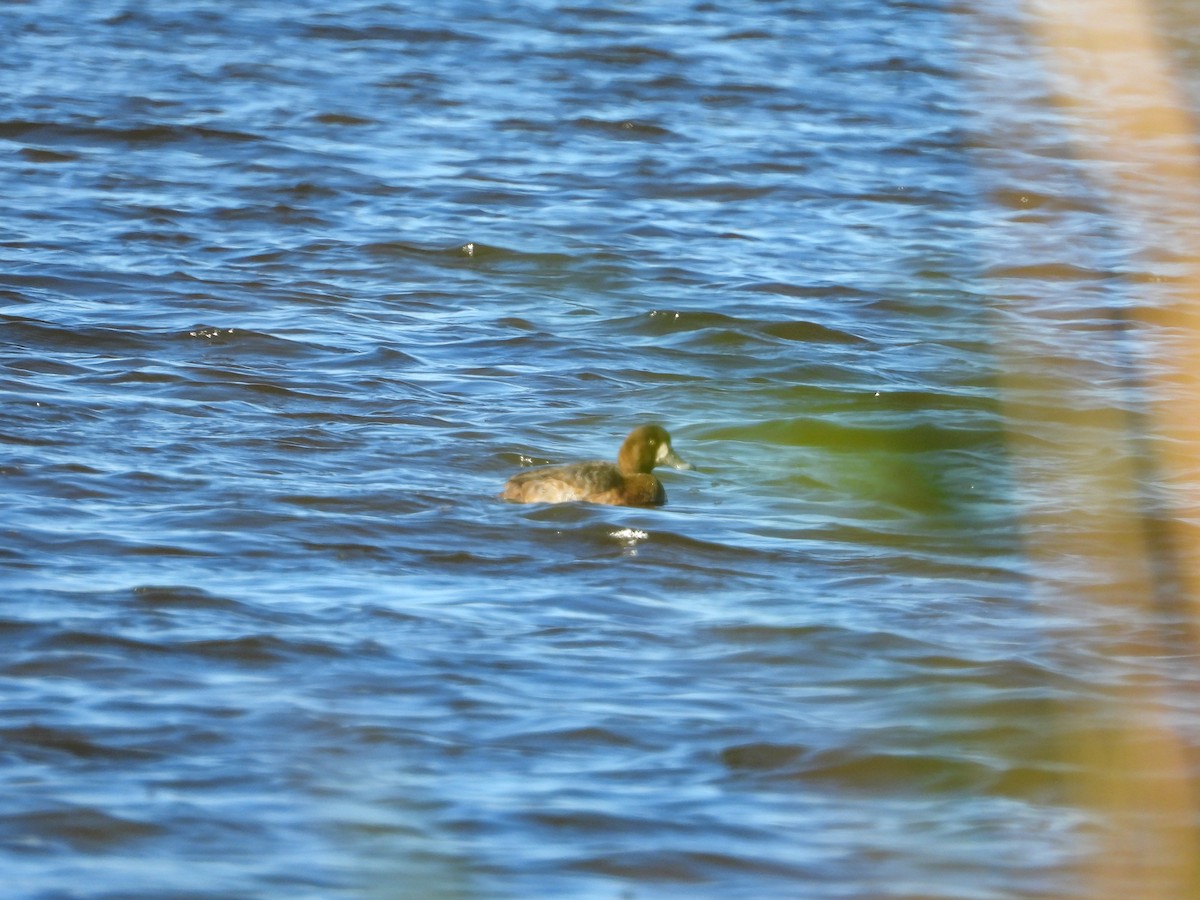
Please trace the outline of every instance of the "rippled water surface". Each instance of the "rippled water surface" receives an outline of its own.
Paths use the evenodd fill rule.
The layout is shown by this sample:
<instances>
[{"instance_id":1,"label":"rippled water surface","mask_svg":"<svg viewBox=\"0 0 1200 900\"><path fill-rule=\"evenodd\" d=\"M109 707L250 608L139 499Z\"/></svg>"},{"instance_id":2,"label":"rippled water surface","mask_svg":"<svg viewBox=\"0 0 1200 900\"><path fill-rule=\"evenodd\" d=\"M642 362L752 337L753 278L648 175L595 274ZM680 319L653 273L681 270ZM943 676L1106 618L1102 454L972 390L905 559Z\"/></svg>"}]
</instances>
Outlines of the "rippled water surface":
<instances>
[{"instance_id":1,"label":"rippled water surface","mask_svg":"<svg viewBox=\"0 0 1200 900\"><path fill-rule=\"evenodd\" d=\"M1170 98L1145 77L1092 107L1067 81L1088 41L1056 47L1054 3L1023 10L943 0L725 3L86 2L32 0L0 6L0 578L0 851L8 897L758 897L837 898L1182 897L1199 888L1200 689L1192 576L1197 571L1190 349L1195 327L1195 140L1161 125L1200 94L1200 18L1183 2L1148 10ZM613 456L626 431L661 421L696 472L665 471L666 508L513 505L495 499L506 477L526 465ZM1092 91L1134 63L1110 53L1083 83ZM1142 120L1161 127L1123 158L1121 136Z\"/></svg>"}]
</instances>

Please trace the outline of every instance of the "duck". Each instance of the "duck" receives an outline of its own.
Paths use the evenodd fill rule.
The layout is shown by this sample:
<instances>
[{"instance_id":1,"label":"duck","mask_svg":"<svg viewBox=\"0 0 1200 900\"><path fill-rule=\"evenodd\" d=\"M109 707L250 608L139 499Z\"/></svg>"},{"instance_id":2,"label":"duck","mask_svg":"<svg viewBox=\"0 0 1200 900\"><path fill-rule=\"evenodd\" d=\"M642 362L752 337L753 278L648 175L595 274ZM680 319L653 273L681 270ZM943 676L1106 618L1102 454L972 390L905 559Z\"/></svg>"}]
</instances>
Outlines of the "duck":
<instances>
[{"instance_id":1,"label":"duck","mask_svg":"<svg viewBox=\"0 0 1200 900\"><path fill-rule=\"evenodd\" d=\"M509 478L499 499L521 503L552 503L581 502L625 506L661 506L667 501L663 484L651 472L657 465L666 465L681 470L695 469L674 451L668 431L656 423L635 427L623 441L615 463L597 460L558 466L547 466L519 473Z\"/></svg>"}]
</instances>

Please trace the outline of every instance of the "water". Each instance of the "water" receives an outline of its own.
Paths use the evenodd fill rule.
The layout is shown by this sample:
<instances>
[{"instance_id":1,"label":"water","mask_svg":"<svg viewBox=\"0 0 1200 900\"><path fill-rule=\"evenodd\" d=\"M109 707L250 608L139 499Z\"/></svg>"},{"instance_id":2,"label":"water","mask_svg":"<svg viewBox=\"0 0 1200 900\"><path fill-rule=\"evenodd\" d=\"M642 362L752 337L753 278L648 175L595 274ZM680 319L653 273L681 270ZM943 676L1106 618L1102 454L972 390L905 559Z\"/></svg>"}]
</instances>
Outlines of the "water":
<instances>
[{"instance_id":1,"label":"water","mask_svg":"<svg viewBox=\"0 0 1200 900\"><path fill-rule=\"evenodd\" d=\"M7 212L0 222L0 560L3 564L0 837L9 897L658 897L949 898L1185 896L1195 884L1200 721L1193 590L1194 548L1189 371L1176 365L1194 332L1193 182L1154 180L1192 150L1168 140L1140 142L1133 170L1084 137L1035 10L998 12L945 2L569 4L92 3L32 0L0 9L0 168ZM699 472L667 472L665 509L515 506L494 499L506 477L525 464L613 456L624 433L659 420ZM1183 98L1196 97L1200 20L1182 4L1156 9L1162 51Z\"/></svg>"}]
</instances>

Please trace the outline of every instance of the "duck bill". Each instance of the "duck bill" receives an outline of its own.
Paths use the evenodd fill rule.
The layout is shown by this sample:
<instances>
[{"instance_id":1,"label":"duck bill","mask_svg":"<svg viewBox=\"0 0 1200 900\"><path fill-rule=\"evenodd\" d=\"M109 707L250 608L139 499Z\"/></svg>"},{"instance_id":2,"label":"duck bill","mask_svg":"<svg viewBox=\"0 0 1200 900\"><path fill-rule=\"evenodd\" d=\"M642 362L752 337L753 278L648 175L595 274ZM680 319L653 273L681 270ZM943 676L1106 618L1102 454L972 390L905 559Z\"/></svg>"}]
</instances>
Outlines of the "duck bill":
<instances>
[{"instance_id":1,"label":"duck bill","mask_svg":"<svg viewBox=\"0 0 1200 900\"><path fill-rule=\"evenodd\" d=\"M678 470L693 470L695 467L680 457L673 449L666 447L661 456L660 463L671 467Z\"/></svg>"}]
</instances>

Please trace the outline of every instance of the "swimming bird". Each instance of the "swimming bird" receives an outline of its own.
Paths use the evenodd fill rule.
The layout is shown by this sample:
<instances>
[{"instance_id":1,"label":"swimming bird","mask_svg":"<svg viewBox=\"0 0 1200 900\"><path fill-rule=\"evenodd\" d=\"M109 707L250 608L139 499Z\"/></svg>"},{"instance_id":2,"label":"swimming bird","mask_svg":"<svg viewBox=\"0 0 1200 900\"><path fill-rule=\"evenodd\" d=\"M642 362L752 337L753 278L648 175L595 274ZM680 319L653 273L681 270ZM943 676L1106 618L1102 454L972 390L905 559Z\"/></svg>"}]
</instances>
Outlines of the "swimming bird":
<instances>
[{"instance_id":1,"label":"swimming bird","mask_svg":"<svg viewBox=\"0 0 1200 900\"><path fill-rule=\"evenodd\" d=\"M616 462L590 461L561 466L542 467L514 475L507 482L500 498L509 501L527 503L557 503L577 501L624 506L656 506L666 503L665 491L660 481L650 473L655 466L664 464L683 471L694 468L674 452L668 432L659 425L643 425L632 430L622 444Z\"/></svg>"}]
</instances>

